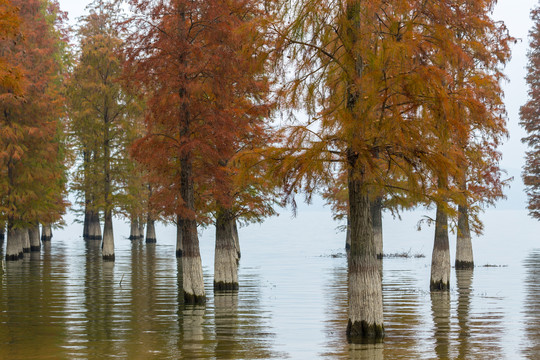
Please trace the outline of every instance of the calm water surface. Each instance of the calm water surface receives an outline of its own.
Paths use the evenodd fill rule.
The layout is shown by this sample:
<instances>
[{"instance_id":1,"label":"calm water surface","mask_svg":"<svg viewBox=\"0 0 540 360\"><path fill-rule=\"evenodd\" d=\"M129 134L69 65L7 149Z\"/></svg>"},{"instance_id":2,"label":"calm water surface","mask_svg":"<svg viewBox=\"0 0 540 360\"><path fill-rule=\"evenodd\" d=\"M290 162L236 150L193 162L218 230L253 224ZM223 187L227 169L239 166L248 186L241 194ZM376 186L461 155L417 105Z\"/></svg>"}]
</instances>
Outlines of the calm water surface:
<instances>
[{"instance_id":1,"label":"calm water surface","mask_svg":"<svg viewBox=\"0 0 540 360\"><path fill-rule=\"evenodd\" d=\"M493 264L497 267L478 266L474 271L452 271L452 290L448 293L429 294L431 230L416 234L413 229L385 228L385 251L414 248L413 252L424 252L427 258L385 259L382 268L386 337L384 345L348 345L344 335L347 319L347 268L342 243L343 235L336 233L327 213L313 212L294 220L277 219L241 230L242 256L239 273L240 291L214 295L212 290L213 232L207 229L200 237L208 302L204 307L184 307L182 303L179 262L174 256L174 229L161 227L157 246L124 239L129 227L120 224L116 229L116 263L105 263L101 260L99 243L83 241L78 235L81 229L75 225L55 232L52 243L45 246L39 254L27 254L23 261L4 263L0 275L0 359L314 359L540 359L540 248L540 243L514 240L510 246L503 230L497 230L476 241L477 265ZM415 238L403 243L402 236Z\"/></svg>"}]
</instances>

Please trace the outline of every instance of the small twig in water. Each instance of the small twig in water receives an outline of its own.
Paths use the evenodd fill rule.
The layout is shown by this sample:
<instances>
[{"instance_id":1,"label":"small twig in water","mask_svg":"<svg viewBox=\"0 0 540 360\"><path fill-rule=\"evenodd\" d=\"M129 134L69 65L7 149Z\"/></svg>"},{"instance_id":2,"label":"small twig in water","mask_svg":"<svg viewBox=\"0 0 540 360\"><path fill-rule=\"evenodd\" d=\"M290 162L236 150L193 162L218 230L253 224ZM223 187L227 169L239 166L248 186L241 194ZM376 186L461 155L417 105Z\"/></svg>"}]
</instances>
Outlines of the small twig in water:
<instances>
[{"instance_id":1,"label":"small twig in water","mask_svg":"<svg viewBox=\"0 0 540 360\"><path fill-rule=\"evenodd\" d=\"M123 273L120 281L119 285L121 288L121 286L125 273Z\"/></svg>"}]
</instances>

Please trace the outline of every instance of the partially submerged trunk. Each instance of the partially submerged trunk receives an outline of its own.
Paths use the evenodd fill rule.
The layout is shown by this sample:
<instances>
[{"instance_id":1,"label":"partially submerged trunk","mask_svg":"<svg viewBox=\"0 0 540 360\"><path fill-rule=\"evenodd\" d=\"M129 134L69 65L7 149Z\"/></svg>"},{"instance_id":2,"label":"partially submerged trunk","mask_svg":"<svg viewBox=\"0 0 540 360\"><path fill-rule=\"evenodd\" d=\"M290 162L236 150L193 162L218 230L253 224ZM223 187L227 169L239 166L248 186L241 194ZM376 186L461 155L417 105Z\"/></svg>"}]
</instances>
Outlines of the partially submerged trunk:
<instances>
[{"instance_id":1,"label":"partially submerged trunk","mask_svg":"<svg viewBox=\"0 0 540 360\"><path fill-rule=\"evenodd\" d=\"M146 243L155 243L157 242L155 230L155 222L156 221L152 220L149 216L146 229Z\"/></svg>"},{"instance_id":2,"label":"partially submerged trunk","mask_svg":"<svg viewBox=\"0 0 540 360\"><path fill-rule=\"evenodd\" d=\"M32 252L38 252L41 250L40 233L40 229L39 224L36 224L31 227L30 227L28 231L30 240L30 247Z\"/></svg>"},{"instance_id":3,"label":"partially submerged trunk","mask_svg":"<svg viewBox=\"0 0 540 360\"><path fill-rule=\"evenodd\" d=\"M182 231L183 221L179 215L177 215L177 225L176 248L176 257L182 257L183 250L182 237Z\"/></svg>"},{"instance_id":4,"label":"partially submerged trunk","mask_svg":"<svg viewBox=\"0 0 540 360\"><path fill-rule=\"evenodd\" d=\"M21 240L21 236L22 234L20 229L14 229L8 225L7 237L6 254L6 261L15 261L23 258L23 246Z\"/></svg>"},{"instance_id":5,"label":"partially submerged trunk","mask_svg":"<svg viewBox=\"0 0 540 360\"><path fill-rule=\"evenodd\" d=\"M130 234L129 239L132 240L136 240L140 238L139 228L138 219L137 217L133 217L131 218L130 229Z\"/></svg>"},{"instance_id":6,"label":"partially submerged trunk","mask_svg":"<svg viewBox=\"0 0 540 360\"><path fill-rule=\"evenodd\" d=\"M90 227L91 217L91 213L87 210L86 209L84 214L83 231L83 239L87 240L88 238L89 240Z\"/></svg>"},{"instance_id":7,"label":"partially submerged trunk","mask_svg":"<svg viewBox=\"0 0 540 360\"><path fill-rule=\"evenodd\" d=\"M102 240L102 236L100 223L99 212L97 211L91 211L90 214L88 239L91 240Z\"/></svg>"},{"instance_id":8,"label":"partially submerged trunk","mask_svg":"<svg viewBox=\"0 0 540 360\"><path fill-rule=\"evenodd\" d=\"M112 219L112 211L110 210L106 212L105 216L102 249L102 254L103 260L108 261L115 261L114 244L113 226Z\"/></svg>"},{"instance_id":9,"label":"partially submerged trunk","mask_svg":"<svg viewBox=\"0 0 540 360\"><path fill-rule=\"evenodd\" d=\"M448 232L448 217L443 208L439 203L437 206L435 231L434 244L432 256L430 288L431 291L448 291L450 287L450 273L451 269L449 245Z\"/></svg>"},{"instance_id":10,"label":"partially submerged trunk","mask_svg":"<svg viewBox=\"0 0 540 360\"><path fill-rule=\"evenodd\" d=\"M223 209L218 212L216 223L215 261L214 266L214 291L225 290L238 290L238 253L235 245L234 232L234 224L235 220L230 211Z\"/></svg>"},{"instance_id":11,"label":"partially submerged trunk","mask_svg":"<svg viewBox=\"0 0 540 360\"><path fill-rule=\"evenodd\" d=\"M376 197L371 203L371 211L373 228L373 232L375 247L376 254L378 259L383 259L383 239L382 216L382 197Z\"/></svg>"},{"instance_id":12,"label":"partially submerged trunk","mask_svg":"<svg viewBox=\"0 0 540 360\"><path fill-rule=\"evenodd\" d=\"M455 270L464 269L473 269L474 265L472 243L469 224L468 215L468 210L466 206L458 205L458 218L456 247Z\"/></svg>"},{"instance_id":13,"label":"partially submerged trunk","mask_svg":"<svg viewBox=\"0 0 540 360\"><path fill-rule=\"evenodd\" d=\"M184 304L201 304L206 302L201 259L199 245L196 220L193 218L189 219L183 219L182 224L182 266L183 282ZM187 208L193 212L192 216L194 217L195 208L194 195L194 187L192 175L192 164L189 158L184 157L181 161L181 196Z\"/></svg>"},{"instance_id":14,"label":"partially submerged trunk","mask_svg":"<svg viewBox=\"0 0 540 360\"><path fill-rule=\"evenodd\" d=\"M353 168L349 174L349 194L351 245L348 264L349 286L348 292L349 306L347 333L348 340L353 343L378 342L382 340L384 336L382 296L382 285L373 234L369 197L365 185L362 180L362 174Z\"/></svg>"},{"instance_id":15,"label":"partially submerged trunk","mask_svg":"<svg viewBox=\"0 0 540 360\"><path fill-rule=\"evenodd\" d=\"M42 224L42 230L41 241L45 242L46 241L50 241L52 238L52 230L50 224Z\"/></svg>"},{"instance_id":16,"label":"partially submerged trunk","mask_svg":"<svg viewBox=\"0 0 540 360\"><path fill-rule=\"evenodd\" d=\"M29 232L27 228L25 228L20 230L21 242L22 242L23 250L24 253L28 253L31 251L31 247L30 242Z\"/></svg>"},{"instance_id":17,"label":"partially submerged trunk","mask_svg":"<svg viewBox=\"0 0 540 360\"><path fill-rule=\"evenodd\" d=\"M237 261L238 263L241 257L241 253L239 239L238 228L236 219L235 218L232 222L232 233L234 241L236 252Z\"/></svg>"}]
</instances>

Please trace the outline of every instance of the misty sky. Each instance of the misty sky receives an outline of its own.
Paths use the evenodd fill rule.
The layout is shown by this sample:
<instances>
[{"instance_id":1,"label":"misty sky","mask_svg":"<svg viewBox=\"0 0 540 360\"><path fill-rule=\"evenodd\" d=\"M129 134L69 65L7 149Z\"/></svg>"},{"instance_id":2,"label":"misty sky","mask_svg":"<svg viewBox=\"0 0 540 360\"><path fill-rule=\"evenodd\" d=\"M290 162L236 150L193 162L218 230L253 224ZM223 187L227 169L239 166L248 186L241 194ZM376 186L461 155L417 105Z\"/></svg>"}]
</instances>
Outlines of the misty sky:
<instances>
[{"instance_id":1,"label":"misty sky","mask_svg":"<svg viewBox=\"0 0 540 360\"><path fill-rule=\"evenodd\" d=\"M507 66L505 72L510 82L504 84L505 92L505 102L508 113L508 126L510 133L510 138L501 149L504 155L501 167L508 171L508 175L514 177L511 189L506 190L509 199L499 204L499 206L513 208L525 208L525 196L523 192L523 185L520 177L524 154L526 148L519 140L526 134L519 125L519 108L527 99L527 90L524 78L526 72L525 67L527 62L526 55L528 44L527 34L532 24L529 15L532 8L538 3L534 0L500 0L494 11L494 19L503 20L512 35L520 40L512 49L512 60ZM90 1L59 0L62 10L68 12L71 23L75 24L78 17L84 14L84 8Z\"/></svg>"}]
</instances>

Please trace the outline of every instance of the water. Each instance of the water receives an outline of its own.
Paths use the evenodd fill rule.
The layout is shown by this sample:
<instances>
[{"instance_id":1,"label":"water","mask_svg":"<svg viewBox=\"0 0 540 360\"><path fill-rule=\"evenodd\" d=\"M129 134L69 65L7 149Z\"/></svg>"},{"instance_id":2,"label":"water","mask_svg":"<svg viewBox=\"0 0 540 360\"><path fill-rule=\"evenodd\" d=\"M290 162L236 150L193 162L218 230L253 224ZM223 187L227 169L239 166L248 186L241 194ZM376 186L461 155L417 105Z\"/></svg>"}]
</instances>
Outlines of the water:
<instances>
[{"instance_id":1,"label":"water","mask_svg":"<svg viewBox=\"0 0 540 360\"><path fill-rule=\"evenodd\" d=\"M376 345L349 345L344 335L347 319L347 270L343 247L343 233L338 235L327 211L302 212L294 221L287 215L240 230L242 255L239 271L240 291L214 295L212 290L213 230L205 230L200 237L208 302L204 307L182 307L173 228L158 227L158 245L124 239L129 230L127 224L115 224L116 263L105 263L101 260L99 244L83 241L79 236L81 228L74 225L55 232L52 243L45 245L40 254L26 255L24 261L4 263L0 276L0 359L326 359L540 359L540 254L537 222L527 220L522 211L494 212L486 215L486 235L474 240L477 266L474 271L452 271L452 288L448 294L429 294L429 278L432 229L415 232L407 215L402 223L385 217L385 252L409 251L425 253L425 258L385 259L383 263L383 288L386 335L385 343ZM514 224L510 231L506 224Z\"/></svg>"}]
</instances>

